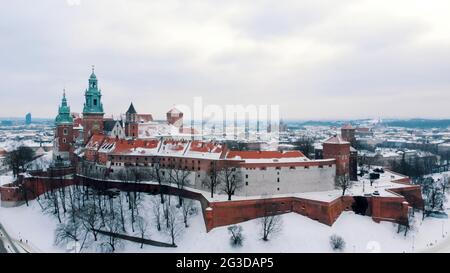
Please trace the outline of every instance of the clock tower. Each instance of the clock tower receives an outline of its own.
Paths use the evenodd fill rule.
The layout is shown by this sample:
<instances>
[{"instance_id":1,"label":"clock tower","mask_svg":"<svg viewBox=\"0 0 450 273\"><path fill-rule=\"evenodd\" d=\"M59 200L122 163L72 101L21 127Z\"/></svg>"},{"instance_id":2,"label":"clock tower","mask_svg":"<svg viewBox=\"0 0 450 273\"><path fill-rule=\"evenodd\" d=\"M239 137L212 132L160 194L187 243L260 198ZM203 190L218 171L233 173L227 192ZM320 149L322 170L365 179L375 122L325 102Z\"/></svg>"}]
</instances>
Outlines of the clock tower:
<instances>
[{"instance_id":1,"label":"clock tower","mask_svg":"<svg viewBox=\"0 0 450 273\"><path fill-rule=\"evenodd\" d=\"M70 161L73 149L74 140L73 131L73 119L70 112L70 108L67 102L66 95L64 89L62 100L58 110L58 114L55 120L55 135L53 153L53 159L60 161Z\"/></svg>"},{"instance_id":2,"label":"clock tower","mask_svg":"<svg viewBox=\"0 0 450 273\"><path fill-rule=\"evenodd\" d=\"M98 81L96 76L94 72L94 67L92 67L92 72L89 79L89 84L88 89L85 90L85 101L83 111L83 135L85 144L89 141L90 137L95 134L103 134L103 115L104 117L103 105L101 101L101 91L98 87Z\"/></svg>"}]
</instances>

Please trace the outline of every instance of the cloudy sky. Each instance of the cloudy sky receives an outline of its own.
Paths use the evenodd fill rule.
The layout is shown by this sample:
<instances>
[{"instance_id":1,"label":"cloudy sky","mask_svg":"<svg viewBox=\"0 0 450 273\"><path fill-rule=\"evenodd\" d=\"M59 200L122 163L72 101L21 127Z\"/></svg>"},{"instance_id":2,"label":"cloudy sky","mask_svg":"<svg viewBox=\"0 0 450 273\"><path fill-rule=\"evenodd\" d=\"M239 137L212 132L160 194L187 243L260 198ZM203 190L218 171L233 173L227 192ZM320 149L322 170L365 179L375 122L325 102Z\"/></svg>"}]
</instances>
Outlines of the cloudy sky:
<instances>
[{"instance_id":1,"label":"cloudy sky","mask_svg":"<svg viewBox=\"0 0 450 273\"><path fill-rule=\"evenodd\" d=\"M125 111L132 100L137 110L160 117L172 106L178 104L192 104L194 96L202 96L204 104L278 104L283 118L314 119L398 117L450 118L450 0L421 1L409 0L229 0L225 1L187 0L15 0L2 2L0 13L0 116L22 116L30 110L35 117L54 117L64 87L73 111L82 111L83 95L93 63L103 94L103 104L107 113L118 114Z\"/></svg>"}]
</instances>

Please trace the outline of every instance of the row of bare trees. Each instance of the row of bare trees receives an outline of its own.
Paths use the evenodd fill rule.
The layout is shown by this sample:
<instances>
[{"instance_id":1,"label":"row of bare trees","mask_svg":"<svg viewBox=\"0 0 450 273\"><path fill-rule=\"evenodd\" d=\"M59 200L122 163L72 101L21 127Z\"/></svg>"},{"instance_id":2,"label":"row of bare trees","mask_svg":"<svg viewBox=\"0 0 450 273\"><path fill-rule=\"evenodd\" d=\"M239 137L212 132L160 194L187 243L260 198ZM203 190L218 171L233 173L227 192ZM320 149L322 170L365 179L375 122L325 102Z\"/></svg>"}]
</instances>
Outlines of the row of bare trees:
<instances>
[{"instance_id":1,"label":"row of bare trees","mask_svg":"<svg viewBox=\"0 0 450 273\"><path fill-rule=\"evenodd\" d=\"M152 162L151 166L127 166L113 172L108 168L90 163L84 162L81 165L81 173L88 177L105 180L110 179L114 179L130 183L138 184L144 181L152 181L158 183L160 189L167 185L173 185L181 192L185 187L191 185L198 175L202 185L209 190L212 198L216 192L224 193L228 196L228 200L231 200L236 191L242 188L244 180L243 175L239 168L232 165L222 165L217 161L212 161L208 169L203 171L203 176L199 175L200 171L196 172L188 169L179 162L175 162L163 165L160 158L154 158ZM161 190L160 194L161 203L163 203L163 191ZM182 198L180 194L178 206L181 206Z\"/></svg>"},{"instance_id":2,"label":"row of bare trees","mask_svg":"<svg viewBox=\"0 0 450 273\"><path fill-rule=\"evenodd\" d=\"M55 233L55 244L64 245L74 244L78 246L78 251L96 246L101 252L114 252L124 244L117 234L136 234L141 238L141 247L142 249L145 237L149 237L149 226L154 223L157 230L167 235L173 245L182 233L183 229L189 227L189 219L198 212L193 201L194 200L162 194L162 201L155 197L150 197L150 202L145 205L144 195L135 188L129 191L120 191L101 187L91 188L84 184L65 187L61 179L54 177L51 183L47 184L48 191L37 200L44 213L54 216L59 223ZM147 217L149 212L152 217Z\"/></svg>"}]
</instances>

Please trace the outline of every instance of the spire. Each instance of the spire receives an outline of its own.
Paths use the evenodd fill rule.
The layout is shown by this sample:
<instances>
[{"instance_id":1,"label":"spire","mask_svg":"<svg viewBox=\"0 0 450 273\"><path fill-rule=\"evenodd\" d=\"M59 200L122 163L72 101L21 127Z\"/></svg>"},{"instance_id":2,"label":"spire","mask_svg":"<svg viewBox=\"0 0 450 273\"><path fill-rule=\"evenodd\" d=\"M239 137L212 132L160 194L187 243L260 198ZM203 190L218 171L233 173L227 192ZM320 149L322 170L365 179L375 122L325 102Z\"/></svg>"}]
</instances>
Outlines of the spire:
<instances>
[{"instance_id":1,"label":"spire","mask_svg":"<svg viewBox=\"0 0 450 273\"><path fill-rule=\"evenodd\" d=\"M62 124L73 123L73 119L70 113L70 108L68 105L66 97L65 89L63 89L63 98L62 96L61 104L58 110L58 114L55 120L56 125Z\"/></svg>"},{"instance_id":2,"label":"spire","mask_svg":"<svg viewBox=\"0 0 450 273\"><path fill-rule=\"evenodd\" d=\"M96 78L95 71L95 65L92 65L92 72L90 77L91 79L95 79Z\"/></svg>"},{"instance_id":3,"label":"spire","mask_svg":"<svg viewBox=\"0 0 450 273\"><path fill-rule=\"evenodd\" d=\"M61 106L66 106L67 108L67 106L66 91L64 87L63 91L63 95L62 102Z\"/></svg>"},{"instance_id":4,"label":"spire","mask_svg":"<svg viewBox=\"0 0 450 273\"><path fill-rule=\"evenodd\" d=\"M126 113L129 114L135 114L137 113L133 105L133 103L131 103L129 107L129 108Z\"/></svg>"},{"instance_id":5,"label":"spire","mask_svg":"<svg viewBox=\"0 0 450 273\"><path fill-rule=\"evenodd\" d=\"M101 91L98 87L98 82L97 78L95 74L95 67L96 66L92 65L92 73L90 76L89 81L88 79L89 84L88 88L85 93L85 102L83 110L83 113L97 113L102 114L103 112L103 106L101 102Z\"/></svg>"}]
</instances>

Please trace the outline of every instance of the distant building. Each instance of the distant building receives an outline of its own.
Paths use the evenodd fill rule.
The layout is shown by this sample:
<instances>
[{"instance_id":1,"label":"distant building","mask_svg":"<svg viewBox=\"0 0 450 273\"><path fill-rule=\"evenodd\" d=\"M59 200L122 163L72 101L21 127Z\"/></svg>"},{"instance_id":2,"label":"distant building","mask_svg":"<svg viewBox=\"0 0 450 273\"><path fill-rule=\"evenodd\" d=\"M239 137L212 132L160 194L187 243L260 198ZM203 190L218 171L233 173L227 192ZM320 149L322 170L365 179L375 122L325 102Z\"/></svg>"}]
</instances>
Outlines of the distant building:
<instances>
[{"instance_id":1,"label":"distant building","mask_svg":"<svg viewBox=\"0 0 450 273\"><path fill-rule=\"evenodd\" d=\"M347 124L341 128L341 136L343 140L349 142L353 148L354 146L355 148L356 141L355 132L355 128L349 124Z\"/></svg>"},{"instance_id":2,"label":"distant building","mask_svg":"<svg viewBox=\"0 0 450 273\"><path fill-rule=\"evenodd\" d=\"M0 124L3 126L12 126L13 125L13 121L9 120L2 120Z\"/></svg>"},{"instance_id":3,"label":"distant building","mask_svg":"<svg viewBox=\"0 0 450 273\"><path fill-rule=\"evenodd\" d=\"M32 122L32 117L31 113L27 113L25 117L25 123L26 125L30 125Z\"/></svg>"}]
</instances>

